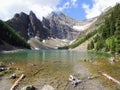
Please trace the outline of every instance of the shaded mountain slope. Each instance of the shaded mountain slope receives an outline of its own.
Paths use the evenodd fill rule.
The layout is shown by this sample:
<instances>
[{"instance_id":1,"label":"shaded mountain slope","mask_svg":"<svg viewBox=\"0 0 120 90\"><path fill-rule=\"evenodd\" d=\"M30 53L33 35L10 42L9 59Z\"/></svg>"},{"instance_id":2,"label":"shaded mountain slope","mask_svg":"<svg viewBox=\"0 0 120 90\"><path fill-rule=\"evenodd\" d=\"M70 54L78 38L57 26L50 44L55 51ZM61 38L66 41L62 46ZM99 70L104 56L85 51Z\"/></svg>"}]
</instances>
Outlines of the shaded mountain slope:
<instances>
[{"instance_id":1,"label":"shaded mountain slope","mask_svg":"<svg viewBox=\"0 0 120 90\"><path fill-rule=\"evenodd\" d=\"M8 47L6 46L13 48L15 48L12 46L14 46L22 48L30 48L30 47L27 43L25 39L19 35L16 31L4 22L0 20L0 45L2 49L4 46Z\"/></svg>"}]
</instances>

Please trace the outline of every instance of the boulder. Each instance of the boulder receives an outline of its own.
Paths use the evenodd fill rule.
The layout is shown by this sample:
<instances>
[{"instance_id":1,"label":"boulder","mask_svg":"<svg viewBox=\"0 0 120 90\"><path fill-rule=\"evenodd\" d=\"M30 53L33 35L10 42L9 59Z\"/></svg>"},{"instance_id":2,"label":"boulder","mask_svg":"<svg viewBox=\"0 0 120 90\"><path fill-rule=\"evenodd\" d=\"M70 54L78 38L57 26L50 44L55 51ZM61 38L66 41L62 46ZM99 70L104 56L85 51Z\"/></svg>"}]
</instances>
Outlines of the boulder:
<instances>
[{"instance_id":1,"label":"boulder","mask_svg":"<svg viewBox=\"0 0 120 90\"><path fill-rule=\"evenodd\" d=\"M24 87L20 90L37 90L34 86L30 85L28 85Z\"/></svg>"}]
</instances>

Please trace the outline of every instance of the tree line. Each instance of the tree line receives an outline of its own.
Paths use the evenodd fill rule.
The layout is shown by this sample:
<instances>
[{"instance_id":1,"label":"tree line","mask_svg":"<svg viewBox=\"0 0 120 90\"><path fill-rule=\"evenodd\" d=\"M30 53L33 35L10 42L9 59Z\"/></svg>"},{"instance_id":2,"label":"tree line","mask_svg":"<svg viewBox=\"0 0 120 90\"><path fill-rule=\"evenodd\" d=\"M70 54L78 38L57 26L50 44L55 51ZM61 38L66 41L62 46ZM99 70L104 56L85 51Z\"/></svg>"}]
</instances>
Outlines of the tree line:
<instances>
[{"instance_id":1,"label":"tree line","mask_svg":"<svg viewBox=\"0 0 120 90\"><path fill-rule=\"evenodd\" d=\"M92 39L88 45L88 50L104 51L107 52L116 53L120 53L120 4L118 3L113 9L112 7L112 11L108 17L106 17L104 23L97 29L97 33L95 37Z\"/></svg>"}]
</instances>

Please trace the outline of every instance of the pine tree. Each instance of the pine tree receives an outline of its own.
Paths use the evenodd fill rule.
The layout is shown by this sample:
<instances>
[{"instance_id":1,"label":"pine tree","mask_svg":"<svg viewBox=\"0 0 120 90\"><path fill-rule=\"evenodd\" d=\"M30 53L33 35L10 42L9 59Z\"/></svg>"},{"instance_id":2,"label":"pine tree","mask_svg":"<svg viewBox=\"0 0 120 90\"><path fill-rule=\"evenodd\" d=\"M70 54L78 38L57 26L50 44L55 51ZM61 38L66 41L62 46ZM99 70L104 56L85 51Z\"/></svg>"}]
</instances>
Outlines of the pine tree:
<instances>
[{"instance_id":1,"label":"pine tree","mask_svg":"<svg viewBox=\"0 0 120 90\"><path fill-rule=\"evenodd\" d=\"M116 52L119 53L120 53L120 14L119 16L116 23L116 29L115 33L116 43Z\"/></svg>"},{"instance_id":2,"label":"pine tree","mask_svg":"<svg viewBox=\"0 0 120 90\"><path fill-rule=\"evenodd\" d=\"M97 42L96 45L95 50L99 51L105 46L103 44L105 43L101 40Z\"/></svg>"},{"instance_id":3,"label":"pine tree","mask_svg":"<svg viewBox=\"0 0 120 90\"><path fill-rule=\"evenodd\" d=\"M106 33L106 37L107 39L110 35L110 21L108 17L105 19L105 27L104 32Z\"/></svg>"},{"instance_id":4,"label":"pine tree","mask_svg":"<svg viewBox=\"0 0 120 90\"><path fill-rule=\"evenodd\" d=\"M93 39L90 43L91 47L92 50L94 48L94 44Z\"/></svg>"},{"instance_id":5,"label":"pine tree","mask_svg":"<svg viewBox=\"0 0 120 90\"><path fill-rule=\"evenodd\" d=\"M87 49L90 50L94 49L94 43L92 39L91 42L88 44Z\"/></svg>"},{"instance_id":6,"label":"pine tree","mask_svg":"<svg viewBox=\"0 0 120 90\"><path fill-rule=\"evenodd\" d=\"M114 35L115 29L115 20L116 22L114 12L112 12L110 18L110 36Z\"/></svg>"}]
</instances>

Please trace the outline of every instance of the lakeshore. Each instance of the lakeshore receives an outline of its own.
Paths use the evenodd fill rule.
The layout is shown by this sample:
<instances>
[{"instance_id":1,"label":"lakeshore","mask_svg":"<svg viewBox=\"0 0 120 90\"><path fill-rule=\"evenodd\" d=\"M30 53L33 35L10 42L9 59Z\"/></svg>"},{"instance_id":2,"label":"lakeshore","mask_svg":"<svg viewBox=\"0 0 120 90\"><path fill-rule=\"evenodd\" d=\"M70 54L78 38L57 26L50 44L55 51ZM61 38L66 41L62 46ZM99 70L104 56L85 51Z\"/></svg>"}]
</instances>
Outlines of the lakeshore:
<instances>
[{"instance_id":1,"label":"lakeshore","mask_svg":"<svg viewBox=\"0 0 120 90\"><path fill-rule=\"evenodd\" d=\"M87 78L92 75L93 76L99 73L97 72L100 70L112 76L118 80L120 80L120 75L119 71L120 69L119 65L120 66L119 62L114 62L116 63L112 64L107 60L109 59L104 57L104 55L100 54L98 58L97 54L96 57L93 58L93 56L96 56L93 53L91 54L85 55L85 53L66 51L42 51L41 52L37 51L25 51L30 54L26 54L25 54L25 52L20 51L22 52L17 52L8 54L8 57L5 53L2 57L1 55L1 60L4 59L5 65L8 67L14 68L13 72L7 74L7 77L14 73L18 76L16 77L20 77L21 74L24 74L26 76L25 79L23 79L19 85L19 89L20 89L25 86L29 85L33 85L34 86L39 90L41 90L46 87L52 88L55 90L82 90L80 89L87 90L93 89L96 90L114 90L119 89L119 86L111 81L108 80L101 76L98 78L90 80L85 81L87 82L81 83L76 87L74 89L74 87L68 80L70 74L74 75L78 78L82 80L86 79ZM13 79L6 79L6 74L1 81L0 84L1 87L5 81L10 86L6 86L6 88L11 87L11 85L19 78ZM8 58L11 54L11 58L8 59L7 56ZM43 56L38 56L41 54ZM27 59L26 56L26 55L27 55ZM70 58L73 57L72 59Z\"/></svg>"}]
</instances>

